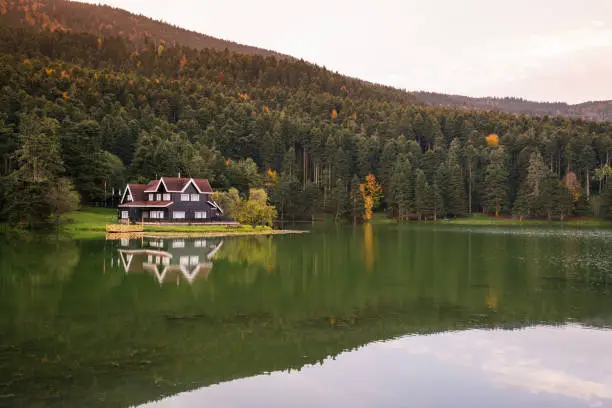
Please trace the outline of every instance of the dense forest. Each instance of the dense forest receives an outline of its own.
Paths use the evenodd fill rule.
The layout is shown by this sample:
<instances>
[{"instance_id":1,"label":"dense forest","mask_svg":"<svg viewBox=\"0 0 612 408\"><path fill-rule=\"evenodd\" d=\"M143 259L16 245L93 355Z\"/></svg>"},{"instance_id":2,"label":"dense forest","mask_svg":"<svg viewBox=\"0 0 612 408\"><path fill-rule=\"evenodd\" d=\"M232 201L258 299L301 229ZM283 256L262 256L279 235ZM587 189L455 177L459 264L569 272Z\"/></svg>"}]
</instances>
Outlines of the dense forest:
<instances>
[{"instance_id":1,"label":"dense forest","mask_svg":"<svg viewBox=\"0 0 612 408\"><path fill-rule=\"evenodd\" d=\"M33 227L72 207L78 193L82 203L111 203L126 181L146 181L157 176L180 174L208 178L216 189L235 187L246 197L250 188L264 188L284 219L307 218L324 212L339 217L363 218L369 204L397 219L426 219L463 216L479 211L524 217L561 218L575 214L609 215L611 200L605 198L605 181L611 170L612 125L568 118L518 116L498 112L430 107L417 104L412 93L348 78L302 61L168 45L148 39L140 47L124 38L65 32L38 31L0 26L0 145L2 188L2 218Z\"/></svg>"},{"instance_id":2,"label":"dense forest","mask_svg":"<svg viewBox=\"0 0 612 408\"><path fill-rule=\"evenodd\" d=\"M95 5L63 0L0 0L0 23L14 27L28 27L39 30L85 32L104 38L118 36L129 40L134 49L138 49L149 39L161 44L180 45L198 49L210 49L262 56L274 56L278 58L292 58L273 51L236 43L191 31L119 9L103 5ZM612 121L612 103L608 101L597 101L571 105L561 102L549 103L535 102L517 98L475 98L458 95L450 95L428 92L414 92L413 97L420 102L433 106L485 110L495 110L515 114L525 114L538 116L567 116L599 121Z\"/></svg>"}]
</instances>

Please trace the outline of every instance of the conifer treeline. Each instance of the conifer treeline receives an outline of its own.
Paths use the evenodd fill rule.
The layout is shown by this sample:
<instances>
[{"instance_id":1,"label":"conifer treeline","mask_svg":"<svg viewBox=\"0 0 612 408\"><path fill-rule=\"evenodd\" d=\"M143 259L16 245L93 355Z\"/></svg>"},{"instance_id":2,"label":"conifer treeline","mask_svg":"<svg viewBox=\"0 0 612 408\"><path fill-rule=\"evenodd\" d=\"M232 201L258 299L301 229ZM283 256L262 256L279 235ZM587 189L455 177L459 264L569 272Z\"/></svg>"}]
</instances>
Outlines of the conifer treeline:
<instances>
[{"instance_id":1,"label":"conifer treeline","mask_svg":"<svg viewBox=\"0 0 612 408\"><path fill-rule=\"evenodd\" d=\"M536 118L499 113L426 107L415 104L413 94L348 78L301 61L168 46L150 41L137 50L123 38L100 39L88 34L35 32L0 27L0 147L4 218L19 209L15 202L26 184L57 180L71 180L85 203L103 201L113 186L116 190L126 181L145 181L156 176L178 174L209 178L216 189L236 186L243 194L253 187L266 187L283 218L309 218L316 212L353 216L358 187L368 174L374 174L385 190L382 207L392 216L400 218L427 218L464 215L477 211L524 216L558 217L594 211L605 216L608 200L600 200L610 168L612 125L557 117ZM25 147L32 140L58 153L53 166L45 164L49 156ZM50 169L42 178L32 176L40 166Z\"/></svg>"}]
</instances>

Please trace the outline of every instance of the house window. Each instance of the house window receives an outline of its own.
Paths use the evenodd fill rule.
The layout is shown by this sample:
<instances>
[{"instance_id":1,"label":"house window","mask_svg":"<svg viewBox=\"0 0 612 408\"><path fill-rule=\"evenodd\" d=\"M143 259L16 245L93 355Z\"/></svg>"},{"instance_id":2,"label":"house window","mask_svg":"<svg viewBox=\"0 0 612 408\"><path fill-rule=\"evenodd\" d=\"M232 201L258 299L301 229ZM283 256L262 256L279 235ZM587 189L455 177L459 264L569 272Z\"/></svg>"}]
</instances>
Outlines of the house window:
<instances>
[{"instance_id":1,"label":"house window","mask_svg":"<svg viewBox=\"0 0 612 408\"><path fill-rule=\"evenodd\" d=\"M202 248L206 247L206 240L196 240L194 243L194 247L197 248Z\"/></svg>"},{"instance_id":2,"label":"house window","mask_svg":"<svg viewBox=\"0 0 612 408\"><path fill-rule=\"evenodd\" d=\"M122 211L121 214L121 218L123 219L127 219L128 217L128 211Z\"/></svg>"},{"instance_id":3,"label":"house window","mask_svg":"<svg viewBox=\"0 0 612 408\"><path fill-rule=\"evenodd\" d=\"M163 194L163 200L166 201L170 201L171 199L171 195L169 194Z\"/></svg>"},{"instance_id":4,"label":"house window","mask_svg":"<svg viewBox=\"0 0 612 408\"><path fill-rule=\"evenodd\" d=\"M162 194L158 193L157 195L156 193L156 199L157 201L161 201L162 199Z\"/></svg>"},{"instance_id":5,"label":"house window","mask_svg":"<svg viewBox=\"0 0 612 408\"><path fill-rule=\"evenodd\" d=\"M191 201L200 201L200 197L199 194L191 194Z\"/></svg>"},{"instance_id":6,"label":"house window","mask_svg":"<svg viewBox=\"0 0 612 408\"><path fill-rule=\"evenodd\" d=\"M189 265L189 256L181 256L179 261L180 265Z\"/></svg>"},{"instance_id":7,"label":"house window","mask_svg":"<svg viewBox=\"0 0 612 408\"><path fill-rule=\"evenodd\" d=\"M174 211L173 214L173 218L176 219L185 219L185 212L183 211Z\"/></svg>"},{"instance_id":8,"label":"house window","mask_svg":"<svg viewBox=\"0 0 612 408\"><path fill-rule=\"evenodd\" d=\"M203 211L199 212L200 211L196 211L195 214L195 218L198 219L206 219L207 217L207 213Z\"/></svg>"},{"instance_id":9,"label":"house window","mask_svg":"<svg viewBox=\"0 0 612 408\"><path fill-rule=\"evenodd\" d=\"M149 201L154 201L154 194L149 194L148 197Z\"/></svg>"},{"instance_id":10,"label":"house window","mask_svg":"<svg viewBox=\"0 0 612 408\"><path fill-rule=\"evenodd\" d=\"M183 240L174 240L172 243L172 247L175 248L184 248L185 246L185 241Z\"/></svg>"},{"instance_id":11,"label":"house window","mask_svg":"<svg viewBox=\"0 0 612 408\"><path fill-rule=\"evenodd\" d=\"M190 265L197 265L199 262L199 256L190 256Z\"/></svg>"},{"instance_id":12,"label":"house window","mask_svg":"<svg viewBox=\"0 0 612 408\"><path fill-rule=\"evenodd\" d=\"M190 200L190 195L188 194L181 194L181 201L190 201L189 198Z\"/></svg>"},{"instance_id":13,"label":"house window","mask_svg":"<svg viewBox=\"0 0 612 408\"><path fill-rule=\"evenodd\" d=\"M162 211L151 211L150 214L150 218L153 219L163 219L164 217L164 212Z\"/></svg>"}]
</instances>

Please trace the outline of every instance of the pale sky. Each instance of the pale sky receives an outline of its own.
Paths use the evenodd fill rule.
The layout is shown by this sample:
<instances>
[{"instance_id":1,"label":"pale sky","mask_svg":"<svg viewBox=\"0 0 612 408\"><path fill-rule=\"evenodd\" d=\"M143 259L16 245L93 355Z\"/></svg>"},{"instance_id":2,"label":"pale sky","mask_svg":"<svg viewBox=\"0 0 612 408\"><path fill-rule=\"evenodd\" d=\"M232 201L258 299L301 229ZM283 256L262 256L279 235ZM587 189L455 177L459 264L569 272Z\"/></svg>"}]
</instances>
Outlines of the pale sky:
<instances>
[{"instance_id":1,"label":"pale sky","mask_svg":"<svg viewBox=\"0 0 612 408\"><path fill-rule=\"evenodd\" d=\"M347 75L412 91L421 90L472 96L513 96L540 101L562 101L571 103L612 99L612 0L338 0L334 1L316 0L298 2L289 0L84 0L90 3L104 3L168 22L195 31L244 44L270 49L312 62Z\"/></svg>"}]
</instances>

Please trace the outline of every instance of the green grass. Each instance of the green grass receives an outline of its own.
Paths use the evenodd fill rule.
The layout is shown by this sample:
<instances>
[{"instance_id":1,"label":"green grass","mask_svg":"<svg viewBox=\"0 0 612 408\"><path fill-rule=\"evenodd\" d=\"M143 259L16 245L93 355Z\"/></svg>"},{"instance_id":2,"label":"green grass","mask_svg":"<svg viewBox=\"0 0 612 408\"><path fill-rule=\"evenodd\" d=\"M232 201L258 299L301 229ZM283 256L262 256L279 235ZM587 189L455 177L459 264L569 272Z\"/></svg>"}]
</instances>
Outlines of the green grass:
<instances>
[{"instance_id":1,"label":"green grass","mask_svg":"<svg viewBox=\"0 0 612 408\"><path fill-rule=\"evenodd\" d=\"M75 238L83 239L90 238L98 238L102 236L106 233L106 224L117 224L117 214L116 209L86 207L82 209L65 215L62 220L63 222L62 230ZM173 233L171 232L182 233L255 233L267 231L271 231L270 227L253 227L249 225L230 226L216 225L180 226L168 226L145 226L143 231L148 232Z\"/></svg>"},{"instance_id":2,"label":"green grass","mask_svg":"<svg viewBox=\"0 0 612 408\"><path fill-rule=\"evenodd\" d=\"M113 224L117 222L117 212L115 209L87 207L80 210L65 215L62 220L63 222L63 229L67 232L81 232L85 231L92 232L106 232L106 224Z\"/></svg>"},{"instance_id":3,"label":"green grass","mask_svg":"<svg viewBox=\"0 0 612 408\"><path fill-rule=\"evenodd\" d=\"M557 226L584 227L612 227L612 221L594 218L588 218L570 219L562 221L534 220L526 220L512 219L500 217L492 217L482 214L475 214L471 217L467 218L461 218L450 220L440 220L439 223L457 225L472 225L476 226L481 225L519 226L523 225L530 226Z\"/></svg>"},{"instance_id":4,"label":"green grass","mask_svg":"<svg viewBox=\"0 0 612 408\"><path fill-rule=\"evenodd\" d=\"M204 232L208 233L217 232L233 232L238 233L249 232L268 231L272 229L269 227L253 227L249 225L230 226L216 225L198 225L196 226L145 226L144 228L145 232L176 232L199 233Z\"/></svg>"}]
</instances>

